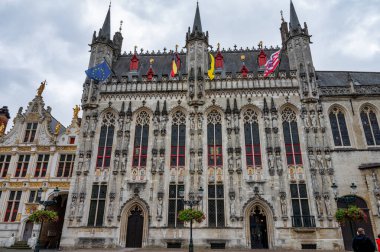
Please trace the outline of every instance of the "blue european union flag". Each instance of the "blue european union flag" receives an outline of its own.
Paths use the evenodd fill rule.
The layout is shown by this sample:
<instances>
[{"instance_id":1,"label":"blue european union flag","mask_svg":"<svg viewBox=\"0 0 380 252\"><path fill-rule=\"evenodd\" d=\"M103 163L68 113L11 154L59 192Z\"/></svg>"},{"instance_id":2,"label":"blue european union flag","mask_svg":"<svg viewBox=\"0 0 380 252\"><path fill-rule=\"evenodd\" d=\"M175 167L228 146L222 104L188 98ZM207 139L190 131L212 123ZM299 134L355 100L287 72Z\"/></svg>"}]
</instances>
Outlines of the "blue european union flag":
<instances>
[{"instance_id":1,"label":"blue european union flag","mask_svg":"<svg viewBox=\"0 0 380 252\"><path fill-rule=\"evenodd\" d=\"M105 81L109 76L111 74L111 70L106 61L104 60L103 62L85 71L86 75L90 78L94 80L101 81Z\"/></svg>"}]
</instances>

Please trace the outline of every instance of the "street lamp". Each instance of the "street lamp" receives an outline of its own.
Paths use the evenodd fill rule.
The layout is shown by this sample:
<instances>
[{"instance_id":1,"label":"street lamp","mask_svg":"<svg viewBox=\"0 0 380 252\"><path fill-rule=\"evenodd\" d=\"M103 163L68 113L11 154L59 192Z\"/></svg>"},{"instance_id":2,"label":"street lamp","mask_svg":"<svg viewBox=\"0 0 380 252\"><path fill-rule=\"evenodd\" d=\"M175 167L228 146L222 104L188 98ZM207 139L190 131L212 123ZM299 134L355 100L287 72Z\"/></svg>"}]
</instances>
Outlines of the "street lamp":
<instances>
[{"instance_id":1,"label":"street lamp","mask_svg":"<svg viewBox=\"0 0 380 252\"><path fill-rule=\"evenodd\" d=\"M182 200L184 204L184 205L188 205L190 207L191 211L195 205L196 206L202 201L203 195L203 191L204 191L202 187L201 186L198 190L197 195L195 195L195 193L191 191L189 194L189 200L184 200L184 190L182 187L179 191L179 196ZM192 227L193 221L191 218L190 223L190 237L189 248L189 252L193 252L193 246Z\"/></svg>"},{"instance_id":2,"label":"street lamp","mask_svg":"<svg viewBox=\"0 0 380 252\"><path fill-rule=\"evenodd\" d=\"M56 204L57 202L57 198L60 191L58 187L56 187L53 191L53 200L49 200L43 201L41 200L42 196L43 190L42 188L39 188L37 193L39 200L40 198L39 204L43 206L43 210L45 210L47 206L51 206ZM40 250L40 242L42 230L43 222L43 220L42 219L40 227L39 234L35 247L34 252L39 252Z\"/></svg>"},{"instance_id":3,"label":"street lamp","mask_svg":"<svg viewBox=\"0 0 380 252\"><path fill-rule=\"evenodd\" d=\"M333 191L335 201L342 200L346 203L350 203L354 201L355 201L356 197L357 189L357 185L353 182L351 183L350 188L351 188L350 195L345 196L341 197L338 196L338 186L334 181L331 186L331 187Z\"/></svg>"}]
</instances>

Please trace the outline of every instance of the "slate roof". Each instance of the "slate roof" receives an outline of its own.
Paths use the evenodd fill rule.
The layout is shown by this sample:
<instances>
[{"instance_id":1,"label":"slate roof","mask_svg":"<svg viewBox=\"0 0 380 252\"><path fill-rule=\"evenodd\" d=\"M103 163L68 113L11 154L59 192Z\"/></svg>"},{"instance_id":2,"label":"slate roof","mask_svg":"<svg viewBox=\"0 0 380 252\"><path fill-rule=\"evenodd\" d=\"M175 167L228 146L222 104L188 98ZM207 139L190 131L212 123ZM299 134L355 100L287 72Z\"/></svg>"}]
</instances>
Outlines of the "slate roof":
<instances>
[{"instance_id":1,"label":"slate roof","mask_svg":"<svg viewBox=\"0 0 380 252\"><path fill-rule=\"evenodd\" d=\"M355 86L356 85L380 85L380 72L362 72L340 71L317 71L316 73L317 81L321 87L330 87L349 86L349 79L351 78Z\"/></svg>"},{"instance_id":2,"label":"slate roof","mask_svg":"<svg viewBox=\"0 0 380 252\"><path fill-rule=\"evenodd\" d=\"M245 55L245 64L249 71L255 74L264 69L259 69L257 60L260 50L238 50L225 51L221 51L224 58L224 66L223 73L231 73L233 77L238 73L240 73L242 66L241 55ZM137 58L139 59L139 63L138 76L140 77L147 74L150 66L150 59L153 58L154 62L152 66L155 75L160 79L164 75L169 75L171 71L171 65L173 54L171 53L159 54L137 54ZM131 77L130 68L130 61L133 56L133 54L119 56L121 57L112 65L113 70L118 77L125 76ZM289 71L289 60L286 53L281 53L281 61L279 67L278 66L279 71ZM187 74L186 59L186 53L178 53L181 60L181 66L179 70L180 74ZM279 49L265 49L264 51L269 59L271 54ZM213 50L212 54L216 56L217 52Z\"/></svg>"}]
</instances>

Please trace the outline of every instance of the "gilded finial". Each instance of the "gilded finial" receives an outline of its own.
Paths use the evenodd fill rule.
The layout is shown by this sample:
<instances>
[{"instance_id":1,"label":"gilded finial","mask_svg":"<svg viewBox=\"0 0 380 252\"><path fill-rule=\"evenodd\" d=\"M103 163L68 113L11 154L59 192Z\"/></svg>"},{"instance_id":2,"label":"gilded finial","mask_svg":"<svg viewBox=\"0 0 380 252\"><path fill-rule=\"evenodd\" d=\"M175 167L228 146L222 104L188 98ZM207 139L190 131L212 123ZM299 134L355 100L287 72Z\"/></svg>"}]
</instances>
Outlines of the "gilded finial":
<instances>
[{"instance_id":1,"label":"gilded finial","mask_svg":"<svg viewBox=\"0 0 380 252\"><path fill-rule=\"evenodd\" d=\"M121 19L120 24L119 31L121 34L122 28L123 21Z\"/></svg>"},{"instance_id":2,"label":"gilded finial","mask_svg":"<svg viewBox=\"0 0 380 252\"><path fill-rule=\"evenodd\" d=\"M78 119L78 115L80 110L80 107L78 105L75 105L74 109L73 107L73 119Z\"/></svg>"},{"instance_id":3,"label":"gilded finial","mask_svg":"<svg viewBox=\"0 0 380 252\"><path fill-rule=\"evenodd\" d=\"M218 41L217 46L217 51L221 50L220 49L220 43Z\"/></svg>"},{"instance_id":4,"label":"gilded finial","mask_svg":"<svg viewBox=\"0 0 380 252\"><path fill-rule=\"evenodd\" d=\"M282 10L280 11L281 17L282 22L286 22L285 21L283 17L283 11Z\"/></svg>"},{"instance_id":5,"label":"gilded finial","mask_svg":"<svg viewBox=\"0 0 380 252\"><path fill-rule=\"evenodd\" d=\"M258 44L258 48L261 49L263 48L263 41L260 41Z\"/></svg>"},{"instance_id":6,"label":"gilded finial","mask_svg":"<svg viewBox=\"0 0 380 252\"><path fill-rule=\"evenodd\" d=\"M150 64L151 66L154 62L154 59L152 58L150 58Z\"/></svg>"},{"instance_id":7,"label":"gilded finial","mask_svg":"<svg viewBox=\"0 0 380 252\"><path fill-rule=\"evenodd\" d=\"M241 57L241 61L243 61L244 63L245 59L245 55L241 55L240 59Z\"/></svg>"},{"instance_id":8,"label":"gilded finial","mask_svg":"<svg viewBox=\"0 0 380 252\"><path fill-rule=\"evenodd\" d=\"M1 123L0 126L0 137L2 137L4 135L5 131L5 123Z\"/></svg>"},{"instance_id":9,"label":"gilded finial","mask_svg":"<svg viewBox=\"0 0 380 252\"><path fill-rule=\"evenodd\" d=\"M177 43L175 47L175 52L178 52L178 47L179 47Z\"/></svg>"},{"instance_id":10,"label":"gilded finial","mask_svg":"<svg viewBox=\"0 0 380 252\"><path fill-rule=\"evenodd\" d=\"M41 97L42 94L44 90L46 85L47 85L46 80L45 80L42 82L41 83L38 89L37 90L37 96Z\"/></svg>"},{"instance_id":11,"label":"gilded finial","mask_svg":"<svg viewBox=\"0 0 380 252\"><path fill-rule=\"evenodd\" d=\"M55 128L55 133L53 134L58 135L59 134L61 127L61 125L62 124L58 123Z\"/></svg>"}]
</instances>

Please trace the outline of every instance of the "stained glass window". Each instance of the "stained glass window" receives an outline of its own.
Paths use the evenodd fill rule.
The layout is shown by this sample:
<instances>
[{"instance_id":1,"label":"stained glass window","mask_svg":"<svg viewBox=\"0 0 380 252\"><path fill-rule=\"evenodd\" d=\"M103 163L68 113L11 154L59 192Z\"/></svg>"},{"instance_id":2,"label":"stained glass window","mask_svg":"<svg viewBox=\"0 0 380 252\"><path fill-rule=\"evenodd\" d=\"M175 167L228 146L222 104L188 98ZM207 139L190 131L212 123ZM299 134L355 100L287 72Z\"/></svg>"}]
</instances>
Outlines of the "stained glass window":
<instances>
[{"instance_id":1,"label":"stained glass window","mask_svg":"<svg viewBox=\"0 0 380 252\"><path fill-rule=\"evenodd\" d=\"M145 167L147 162L148 141L149 135L149 129L150 117L147 112L143 111L138 114L136 121L135 135L133 156L132 165L135 167Z\"/></svg>"},{"instance_id":2,"label":"stained glass window","mask_svg":"<svg viewBox=\"0 0 380 252\"><path fill-rule=\"evenodd\" d=\"M100 168L106 168L110 167L111 157L112 151L113 137L114 139L115 118L114 114L110 112L107 112L103 118L100 135L98 148L97 161L97 167Z\"/></svg>"},{"instance_id":3,"label":"stained glass window","mask_svg":"<svg viewBox=\"0 0 380 252\"><path fill-rule=\"evenodd\" d=\"M246 162L247 166L261 166L261 156L260 143L259 132L258 117L256 112L251 109L246 110L243 115L244 127L245 142L246 158Z\"/></svg>"},{"instance_id":4,"label":"stained glass window","mask_svg":"<svg viewBox=\"0 0 380 252\"><path fill-rule=\"evenodd\" d=\"M291 109L286 107L282 113L282 121L284 137L285 148L286 152L287 164L290 165L298 165L302 164L302 155L300 146L296 116L295 112Z\"/></svg>"}]
</instances>

